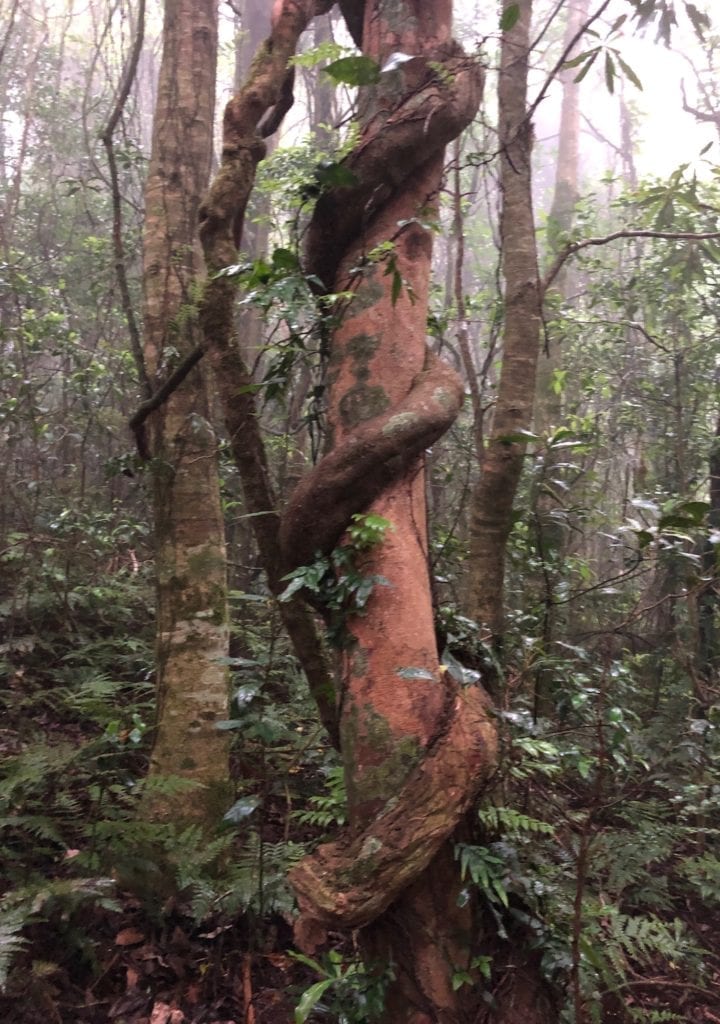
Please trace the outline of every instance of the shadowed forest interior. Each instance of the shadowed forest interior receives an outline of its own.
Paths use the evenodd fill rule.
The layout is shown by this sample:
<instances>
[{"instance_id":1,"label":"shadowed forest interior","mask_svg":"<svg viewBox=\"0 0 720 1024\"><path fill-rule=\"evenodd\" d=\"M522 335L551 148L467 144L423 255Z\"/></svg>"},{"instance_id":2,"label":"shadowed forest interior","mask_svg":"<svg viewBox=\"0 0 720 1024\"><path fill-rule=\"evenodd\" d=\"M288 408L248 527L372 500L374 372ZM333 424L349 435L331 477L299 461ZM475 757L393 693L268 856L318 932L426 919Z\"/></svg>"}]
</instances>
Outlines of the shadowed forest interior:
<instances>
[{"instance_id":1,"label":"shadowed forest interior","mask_svg":"<svg viewBox=\"0 0 720 1024\"><path fill-rule=\"evenodd\" d=\"M707 0L0 0L0 1019L12 1024L720 1024L720 22Z\"/></svg>"}]
</instances>

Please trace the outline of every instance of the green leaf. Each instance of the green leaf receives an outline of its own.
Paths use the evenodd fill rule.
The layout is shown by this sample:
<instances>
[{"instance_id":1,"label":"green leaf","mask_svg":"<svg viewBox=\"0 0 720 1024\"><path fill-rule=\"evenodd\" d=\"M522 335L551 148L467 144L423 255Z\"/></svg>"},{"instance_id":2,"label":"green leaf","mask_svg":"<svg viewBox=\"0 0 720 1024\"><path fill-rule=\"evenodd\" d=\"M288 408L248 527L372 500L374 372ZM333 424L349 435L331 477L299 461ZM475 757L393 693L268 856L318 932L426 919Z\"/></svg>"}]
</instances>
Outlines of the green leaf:
<instances>
[{"instance_id":1,"label":"green leaf","mask_svg":"<svg viewBox=\"0 0 720 1024\"><path fill-rule=\"evenodd\" d=\"M614 93L614 82L616 74L615 64L609 52L606 52L605 57L605 80L608 91L612 94Z\"/></svg>"},{"instance_id":2,"label":"green leaf","mask_svg":"<svg viewBox=\"0 0 720 1024\"><path fill-rule=\"evenodd\" d=\"M637 88L641 91L643 91L643 86L641 81L635 72L620 55L616 50L615 54L619 65L625 75L631 82Z\"/></svg>"},{"instance_id":3,"label":"green leaf","mask_svg":"<svg viewBox=\"0 0 720 1024\"><path fill-rule=\"evenodd\" d=\"M695 525L701 525L711 510L710 504L704 501L686 501L675 507L675 513L686 517ZM665 520L661 519L661 525Z\"/></svg>"},{"instance_id":4,"label":"green leaf","mask_svg":"<svg viewBox=\"0 0 720 1024\"><path fill-rule=\"evenodd\" d=\"M504 9L500 21L500 30L504 32L510 31L515 26L519 19L520 13L520 5L517 3L513 3Z\"/></svg>"},{"instance_id":5,"label":"green leaf","mask_svg":"<svg viewBox=\"0 0 720 1024\"><path fill-rule=\"evenodd\" d=\"M327 990L332 986L336 979L334 978L329 978L314 984L304 992L295 1010L294 1019L294 1024L305 1024L312 1010Z\"/></svg>"},{"instance_id":6,"label":"green leaf","mask_svg":"<svg viewBox=\"0 0 720 1024\"><path fill-rule=\"evenodd\" d=\"M496 441L505 445L510 445L516 443L521 444L525 444L529 442L536 442L540 440L539 436L529 431L524 430L520 430L514 433L501 435L495 438Z\"/></svg>"},{"instance_id":7,"label":"green leaf","mask_svg":"<svg viewBox=\"0 0 720 1024\"><path fill-rule=\"evenodd\" d=\"M291 600L293 596L305 586L305 580L303 576L298 576L291 580L291 581L285 589L278 597L278 601L285 603Z\"/></svg>"},{"instance_id":8,"label":"green leaf","mask_svg":"<svg viewBox=\"0 0 720 1024\"><path fill-rule=\"evenodd\" d=\"M581 82L588 73L600 52L600 48L599 47L589 53L584 66L574 79L575 84Z\"/></svg>"},{"instance_id":9,"label":"green leaf","mask_svg":"<svg viewBox=\"0 0 720 1024\"><path fill-rule=\"evenodd\" d=\"M458 991L464 984L472 984L473 980L471 975L466 971L456 971L452 977L452 987L453 991Z\"/></svg>"},{"instance_id":10,"label":"green leaf","mask_svg":"<svg viewBox=\"0 0 720 1024\"><path fill-rule=\"evenodd\" d=\"M471 962L471 968L474 970L479 970L480 974L486 981L490 981L491 977L492 957L488 956L477 956Z\"/></svg>"},{"instance_id":11,"label":"green leaf","mask_svg":"<svg viewBox=\"0 0 720 1024\"><path fill-rule=\"evenodd\" d=\"M402 275L396 270L395 270L392 277L391 296L391 302L393 306L395 306L400 296L402 289Z\"/></svg>"},{"instance_id":12,"label":"green leaf","mask_svg":"<svg viewBox=\"0 0 720 1024\"><path fill-rule=\"evenodd\" d=\"M322 965L317 961L306 955L290 949L289 955L292 959L297 961L312 969L316 973L321 975L326 973Z\"/></svg>"},{"instance_id":13,"label":"green leaf","mask_svg":"<svg viewBox=\"0 0 720 1024\"><path fill-rule=\"evenodd\" d=\"M364 86L378 83L380 72L378 64L369 57L360 55L354 55L347 57L341 58L328 65L324 70L336 83L354 86Z\"/></svg>"},{"instance_id":14,"label":"green leaf","mask_svg":"<svg viewBox=\"0 0 720 1024\"><path fill-rule=\"evenodd\" d=\"M298 269L299 261L296 253L286 248L281 247L272 251L272 264L274 268L278 269L294 271Z\"/></svg>"},{"instance_id":15,"label":"green leaf","mask_svg":"<svg viewBox=\"0 0 720 1024\"><path fill-rule=\"evenodd\" d=\"M356 186L359 181L358 177L348 168L341 163L335 162L324 162L319 164L315 171L315 176L318 183L325 189L336 187L341 187L348 188Z\"/></svg>"},{"instance_id":16,"label":"green leaf","mask_svg":"<svg viewBox=\"0 0 720 1024\"><path fill-rule=\"evenodd\" d=\"M569 70L579 66L590 59L596 57L599 51L599 46L589 51L585 51L573 58L563 63L561 70Z\"/></svg>"}]
</instances>

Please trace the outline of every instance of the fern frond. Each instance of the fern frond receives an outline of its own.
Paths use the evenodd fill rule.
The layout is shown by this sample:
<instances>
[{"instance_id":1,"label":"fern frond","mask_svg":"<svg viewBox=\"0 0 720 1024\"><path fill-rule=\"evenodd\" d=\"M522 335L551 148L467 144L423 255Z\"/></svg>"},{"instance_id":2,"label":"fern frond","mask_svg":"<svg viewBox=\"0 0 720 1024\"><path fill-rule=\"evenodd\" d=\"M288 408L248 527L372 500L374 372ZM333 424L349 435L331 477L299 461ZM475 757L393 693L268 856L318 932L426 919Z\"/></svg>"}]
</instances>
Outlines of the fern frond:
<instances>
[{"instance_id":1,"label":"fern frond","mask_svg":"<svg viewBox=\"0 0 720 1024\"><path fill-rule=\"evenodd\" d=\"M34 789L40 788L44 791L49 780L64 773L77 756L77 747L66 743L50 746L46 743L38 743L27 746L21 753L4 760L4 778L0 780L0 805L9 809L10 803L19 800L25 788Z\"/></svg>"},{"instance_id":2,"label":"fern frond","mask_svg":"<svg viewBox=\"0 0 720 1024\"><path fill-rule=\"evenodd\" d=\"M478 818L485 827L495 832L500 832L511 837L520 837L523 833L553 835L555 830L552 824L523 814L513 808L501 806L489 806L478 811Z\"/></svg>"},{"instance_id":3,"label":"fern frond","mask_svg":"<svg viewBox=\"0 0 720 1024\"><path fill-rule=\"evenodd\" d=\"M679 1022L679 1024L686 1024L687 1020L686 1016L678 1014L669 1010L647 1009L640 1007L626 1007L632 1021L636 1021L640 1024L674 1024L674 1022Z\"/></svg>"},{"instance_id":4,"label":"fern frond","mask_svg":"<svg viewBox=\"0 0 720 1024\"><path fill-rule=\"evenodd\" d=\"M6 987L13 960L28 942L21 934L23 928L46 917L53 903L57 903L64 910L72 910L87 899L109 910L120 911L120 905L111 895L116 884L110 879L98 878L81 878L77 879L41 879L38 883L8 892L0 902L0 991Z\"/></svg>"},{"instance_id":5,"label":"fern frond","mask_svg":"<svg viewBox=\"0 0 720 1024\"><path fill-rule=\"evenodd\" d=\"M28 942L21 934L23 927L30 922L32 916L31 909L26 904L6 909L0 905L0 992L5 989L13 961Z\"/></svg>"},{"instance_id":6,"label":"fern frond","mask_svg":"<svg viewBox=\"0 0 720 1024\"><path fill-rule=\"evenodd\" d=\"M31 815L8 815L0 818L0 833L4 830L16 830L27 834L37 840L52 842L62 846L64 841L57 828L57 823L46 817Z\"/></svg>"}]
</instances>

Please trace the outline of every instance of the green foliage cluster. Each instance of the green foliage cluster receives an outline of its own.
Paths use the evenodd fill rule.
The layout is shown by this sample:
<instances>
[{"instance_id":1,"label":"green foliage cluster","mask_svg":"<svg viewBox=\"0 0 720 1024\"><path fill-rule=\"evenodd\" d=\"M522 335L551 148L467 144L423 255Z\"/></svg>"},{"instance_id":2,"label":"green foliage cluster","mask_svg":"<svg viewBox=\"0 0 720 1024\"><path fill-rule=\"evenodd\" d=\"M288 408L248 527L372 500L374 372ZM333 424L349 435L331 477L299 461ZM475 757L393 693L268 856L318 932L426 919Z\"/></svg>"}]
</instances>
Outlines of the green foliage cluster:
<instances>
[{"instance_id":1,"label":"green foliage cluster","mask_svg":"<svg viewBox=\"0 0 720 1024\"><path fill-rule=\"evenodd\" d=\"M347 541L334 549L328 556L320 554L312 564L295 569L284 578L290 582L278 600L287 601L298 591L304 591L327 619L327 639L332 645L343 648L351 641L345 624L350 616L364 614L374 587L391 585L386 578L378 574L364 574L361 557L382 541L392 523L377 514L356 514L347 532Z\"/></svg>"}]
</instances>

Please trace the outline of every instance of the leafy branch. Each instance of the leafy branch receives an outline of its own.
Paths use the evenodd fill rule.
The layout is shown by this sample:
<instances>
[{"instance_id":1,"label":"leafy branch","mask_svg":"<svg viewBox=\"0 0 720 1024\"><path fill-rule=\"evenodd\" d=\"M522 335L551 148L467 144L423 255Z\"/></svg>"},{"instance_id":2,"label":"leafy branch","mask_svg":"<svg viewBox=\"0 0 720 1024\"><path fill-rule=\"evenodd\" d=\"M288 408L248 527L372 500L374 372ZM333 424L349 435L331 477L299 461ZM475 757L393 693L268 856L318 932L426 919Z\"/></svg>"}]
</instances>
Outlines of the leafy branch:
<instances>
[{"instance_id":1,"label":"leafy branch","mask_svg":"<svg viewBox=\"0 0 720 1024\"><path fill-rule=\"evenodd\" d=\"M673 232L645 229L639 230L620 230L609 234L605 236L595 237L569 243L558 255L541 283L541 291L546 292L553 282L568 259L585 248L593 246L602 246L619 239L653 238L674 241L699 241L720 239L720 231L708 232Z\"/></svg>"}]
</instances>

